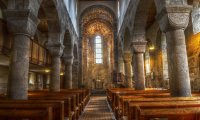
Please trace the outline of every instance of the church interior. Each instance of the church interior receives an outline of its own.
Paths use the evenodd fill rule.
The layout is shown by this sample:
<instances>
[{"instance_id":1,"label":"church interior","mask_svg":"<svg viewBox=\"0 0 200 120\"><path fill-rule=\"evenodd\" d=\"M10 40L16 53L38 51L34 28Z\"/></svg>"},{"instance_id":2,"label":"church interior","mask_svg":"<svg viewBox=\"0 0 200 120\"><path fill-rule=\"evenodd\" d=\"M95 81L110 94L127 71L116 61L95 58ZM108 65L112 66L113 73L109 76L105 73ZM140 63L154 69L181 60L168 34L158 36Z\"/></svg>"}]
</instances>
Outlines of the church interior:
<instances>
[{"instance_id":1,"label":"church interior","mask_svg":"<svg viewBox=\"0 0 200 120\"><path fill-rule=\"evenodd\" d=\"M0 0L0 120L200 120L200 0Z\"/></svg>"}]
</instances>

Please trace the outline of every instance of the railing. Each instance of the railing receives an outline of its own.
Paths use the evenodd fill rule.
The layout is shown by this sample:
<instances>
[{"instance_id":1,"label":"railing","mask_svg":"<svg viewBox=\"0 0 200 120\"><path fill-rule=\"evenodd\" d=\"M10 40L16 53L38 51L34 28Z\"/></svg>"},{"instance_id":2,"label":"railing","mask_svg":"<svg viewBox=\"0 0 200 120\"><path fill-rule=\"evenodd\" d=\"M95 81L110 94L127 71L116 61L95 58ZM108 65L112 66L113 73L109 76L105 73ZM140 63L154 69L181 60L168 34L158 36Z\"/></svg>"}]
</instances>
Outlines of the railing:
<instances>
[{"instance_id":1,"label":"railing","mask_svg":"<svg viewBox=\"0 0 200 120\"><path fill-rule=\"evenodd\" d=\"M43 66L48 65L51 63L51 57L48 52L47 49L44 48L44 47L33 41L31 41L30 44L30 49L29 53L30 63Z\"/></svg>"},{"instance_id":2,"label":"railing","mask_svg":"<svg viewBox=\"0 0 200 120\"><path fill-rule=\"evenodd\" d=\"M29 57L30 63L38 65L43 66L49 65L51 62L51 57L48 52L47 49L46 49L42 46L35 42L36 41L31 40L30 43ZM1 39L0 42L0 53L7 56L10 56L12 47L12 43L13 43L11 39L9 39L2 41Z\"/></svg>"}]
</instances>

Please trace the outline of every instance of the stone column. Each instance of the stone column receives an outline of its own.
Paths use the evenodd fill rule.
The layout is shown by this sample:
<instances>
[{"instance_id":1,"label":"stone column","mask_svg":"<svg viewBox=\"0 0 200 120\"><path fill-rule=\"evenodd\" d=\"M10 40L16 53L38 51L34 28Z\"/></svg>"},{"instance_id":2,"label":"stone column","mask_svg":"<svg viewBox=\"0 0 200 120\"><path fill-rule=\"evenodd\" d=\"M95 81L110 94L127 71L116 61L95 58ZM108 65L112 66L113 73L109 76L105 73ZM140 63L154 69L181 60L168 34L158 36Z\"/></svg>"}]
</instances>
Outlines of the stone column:
<instances>
[{"instance_id":1,"label":"stone column","mask_svg":"<svg viewBox=\"0 0 200 120\"><path fill-rule=\"evenodd\" d=\"M186 96L191 96L191 91L189 73L188 63L186 47L184 31L188 24L191 7L186 5L178 6L173 5L175 6L169 6L163 9L159 15L158 16L159 24L161 28L162 31L166 33L167 43L168 62L170 83L170 88L171 96L177 96L175 97Z\"/></svg>"},{"instance_id":2,"label":"stone column","mask_svg":"<svg viewBox=\"0 0 200 120\"><path fill-rule=\"evenodd\" d=\"M132 88L132 63L131 65L132 59L132 54L128 52L126 54L125 52L123 56L124 58L125 73L125 83L126 87L131 88Z\"/></svg>"},{"instance_id":3,"label":"stone column","mask_svg":"<svg viewBox=\"0 0 200 120\"><path fill-rule=\"evenodd\" d=\"M79 75L78 70L78 64L79 64L77 59L75 60L73 60L73 64L72 67L73 65L72 70L72 76L73 84L73 88L78 88L78 83L79 85L78 80L78 73Z\"/></svg>"},{"instance_id":4,"label":"stone column","mask_svg":"<svg viewBox=\"0 0 200 120\"><path fill-rule=\"evenodd\" d=\"M37 73L36 76L35 86L35 90L42 90L43 88L43 79L41 75L42 74Z\"/></svg>"},{"instance_id":5,"label":"stone column","mask_svg":"<svg viewBox=\"0 0 200 120\"><path fill-rule=\"evenodd\" d=\"M144 64L144 55L146 48L146 43L148 42L144 41L134 41L132 42L133 54L133 62L134 60L133 64L134 70L133 68L134 73L135 85L135 90L145 90L145 79Z\"/></svg>"},{"instance_id":6,"label":"stone column","mask_svg":"<svg viewBox=\"0 0 200 120\"><path fill-rule=\"evenodd\" d=\"M61 62L60 58L63 52L64 46L60 43L56 43L58 44L53 44L49 45L48 43L47 47L48 45L48 49L52 57L51 62L51 72L50 76L51 74L50 85L50 91L60 91L60 74Z\"/></svg>"},{"instance_id":7,"label":"stone column","mask_svg":"<svg viewBox=\"0 0 200 120\"><path fill-rule=\"evenodd\" d=\"M28 83L29 62L29 56L30 40L34 35L37 28L38 20L36 16L28 10L7 10L6 13L7 17L8 27L10 31L14 36L13 43L13 47L10 60L9 76L8 81L8 89L7 93L9 98L18 100L18 99L22 100L27 99Z\"/></svg>"},{"instance_id":8,"label":"stone column","mask_svg":"<svg viewBox=\"0 0 200 120\"><path fill-rule=\"evenodd\" d=\"M72 74L72 70L73 58L75 57L71 56L66 56L68 55L64 56L65 71L64 86L65 89L72 89L73 87Z\"/></svg>"},{"instance_id":9,"label":"stone column","mask_svg":"<svg viewBox=\"0 0 200 120\"><path fill-rule=\"evenodd\" d=\"M124 62L123 58L119 58L118 65L118 73L120 73L124 74Z\"/></svg>"}]
</instances>

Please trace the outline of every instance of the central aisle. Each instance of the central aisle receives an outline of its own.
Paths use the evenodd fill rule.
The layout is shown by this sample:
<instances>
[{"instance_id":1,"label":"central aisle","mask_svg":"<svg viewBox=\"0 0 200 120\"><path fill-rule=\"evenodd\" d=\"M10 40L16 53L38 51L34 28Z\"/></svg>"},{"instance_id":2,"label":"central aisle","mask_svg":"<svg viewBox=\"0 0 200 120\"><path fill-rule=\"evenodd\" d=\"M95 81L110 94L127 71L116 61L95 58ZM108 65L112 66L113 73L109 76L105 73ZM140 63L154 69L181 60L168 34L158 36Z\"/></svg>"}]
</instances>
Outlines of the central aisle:
<instances>
[{"instance_id":1,"label":"central aisle","mask_svg":"<svg viewBox=\"0 0 200 120\"><path fill-rule=\"evenodd\" d=\"M79 120L115 120L113 113L110 111L106 98L106 96L94 96L90 98L90 102L89 103L86 107L83 114L80 118Z\"/></svg>"}]
</instances>

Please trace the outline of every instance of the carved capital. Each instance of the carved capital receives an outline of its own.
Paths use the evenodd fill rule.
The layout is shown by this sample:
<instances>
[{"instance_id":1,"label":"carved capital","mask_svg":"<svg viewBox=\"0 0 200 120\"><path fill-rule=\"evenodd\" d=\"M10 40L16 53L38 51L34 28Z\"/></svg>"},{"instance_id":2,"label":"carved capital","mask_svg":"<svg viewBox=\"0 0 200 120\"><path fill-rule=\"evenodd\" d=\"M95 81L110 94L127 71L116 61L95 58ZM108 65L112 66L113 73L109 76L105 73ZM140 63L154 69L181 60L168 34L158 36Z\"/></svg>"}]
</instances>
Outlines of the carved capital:
<instances>
[{"instance_id":1,"label":"carved capital","mask_svg":"<svg viewBox=\"0 0 200 120\"><path fill-rule=\"evenodd\" d=\"M187 5L178 5L180 6L176 5L174 6L170 5L172 6L168 6L163 9L162 10L158 15L157 18L158 19L161 30L164 32L180 29L184 29L183 30L188 26L189 20L190 10L191 12L192 7Z\"/></svg>"},{"instance_id":2,"label":"carved capital","mask_svg":"<svg viewBox=\"0 0 200 120\"><path fill-rule=\"evenodd\" d=\"M124 63L128 63L132 62L132 54L129 52L127 52L123 54L124 62Z\"/></svg>"},{"instance_id":3,"label":"carved capital","mask_svg":"<svg viewBox=\"0 0 200 120\"><path fill-rule=\"evenodd\" d=\"M134 53L144 53L146 51L146 47L147 41L133 41L131 45Z\"/></svg>"},{"instance_id":4,"label":"carved capital","mask_svg":"<svg viewBox=\"0 0 200 120\"><path fill-rule=\"evenodd\" d=\"M51 55L51 56L56 57L61 57L63 53L64 46L60 43L49 43L51 42L47 43L47 47Z\"/></svg>"},{"instance_id":5,"label":"carved capital","mask_svg":"<svg viewBox=\"0 0 200 120\"><path fill-rule=\"evenodd\" d=\"M39 19L29 10L8 10L7 9L6 14L8 25L9 31L14 34L22 34L32 37L34 36L37 29L37 26L39 22Z\"/></svg>"},{"instance_id":6,"label":"carved capital","mask_svg":"<svg viewBox=\"0 0 200 120\"><path fill-rule=\"evenodd\" d=\"M75 56L71 55L64 54L63 56L64 64L67 65L72 65L73 63L74 57Z\"/></svg>"}]
</instances>

